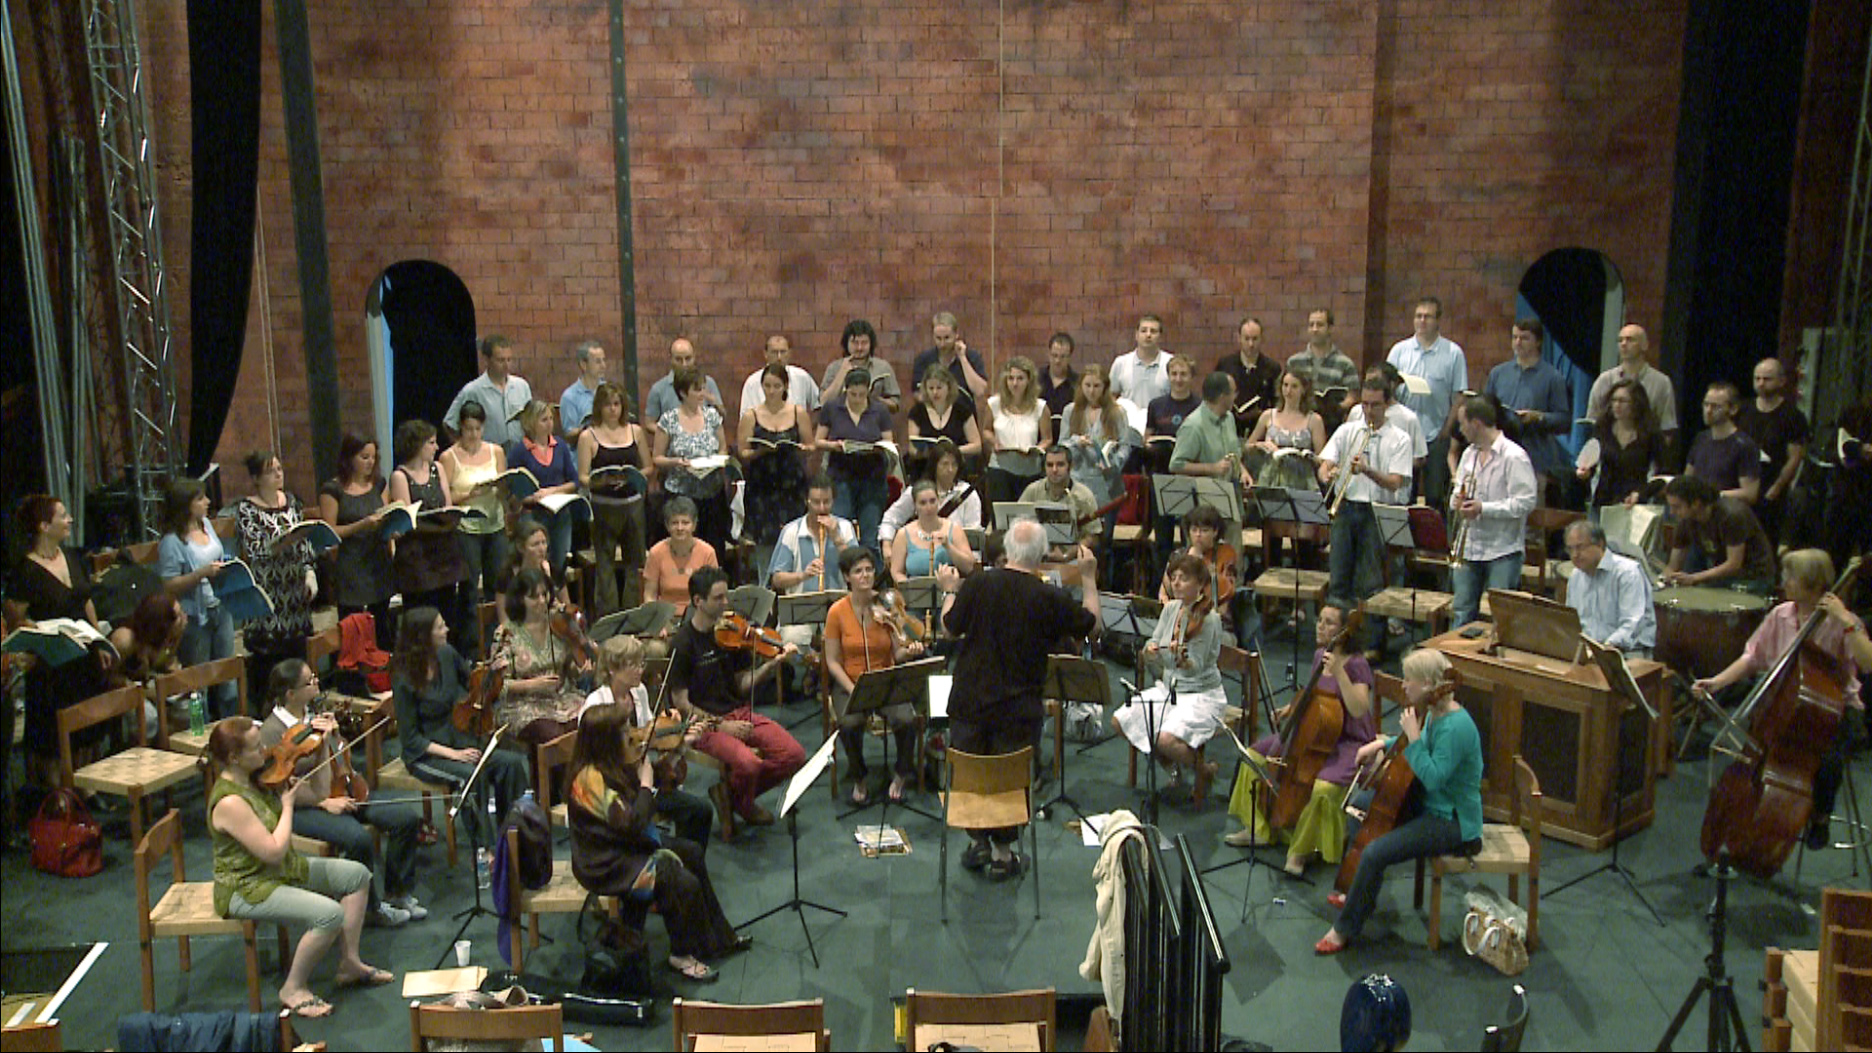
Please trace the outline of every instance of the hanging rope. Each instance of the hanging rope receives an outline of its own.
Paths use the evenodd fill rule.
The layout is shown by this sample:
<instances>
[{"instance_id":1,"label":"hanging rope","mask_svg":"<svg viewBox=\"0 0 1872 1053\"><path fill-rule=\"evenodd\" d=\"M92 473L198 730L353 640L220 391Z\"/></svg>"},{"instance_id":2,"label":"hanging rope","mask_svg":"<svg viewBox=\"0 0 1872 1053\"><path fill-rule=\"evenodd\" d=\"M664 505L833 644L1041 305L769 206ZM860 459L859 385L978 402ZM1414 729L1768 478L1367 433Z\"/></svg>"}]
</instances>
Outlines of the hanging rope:
<instances>
[{"instance_id":1,"label":"hanging rope","mask_svg":"<svg viewBox=\"0 0 1872 1053\"><path fill-rule=\"evenodd\" d=\"M256 207L255 222L255 253L260 316L260 336L264 374L269 437L272 451L285 462L279 423L279 405L272 336L273 329L270 305L269 278L264 231L264 209Z\"/></svg>"}]
</instances>

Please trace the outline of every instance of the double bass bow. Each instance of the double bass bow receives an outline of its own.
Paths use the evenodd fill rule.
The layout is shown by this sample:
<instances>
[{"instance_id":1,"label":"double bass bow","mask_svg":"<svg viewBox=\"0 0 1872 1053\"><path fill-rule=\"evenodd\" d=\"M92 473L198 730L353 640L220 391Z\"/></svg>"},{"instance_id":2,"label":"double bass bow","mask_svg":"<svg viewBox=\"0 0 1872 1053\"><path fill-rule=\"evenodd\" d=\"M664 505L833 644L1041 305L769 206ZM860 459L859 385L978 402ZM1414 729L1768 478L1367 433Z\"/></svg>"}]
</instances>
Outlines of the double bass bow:
<instances>
[{"instance_id":1,"label":"double bass bow","mask_svg":"<svg viewBox=\"0 0 1872 1053\"><path fill-rule=\"evenodd\" d=\"M1274 770L1277 774L1269 815L1270 824L1277 829L1290 829L1298 820L1312 794L1313 783L1332 756L1344 726L1345 712L1340 697L1318 690L1327 664L1323 659L1312 673L1306 688L1295 697L1285 727L1278 729L1281 736L1281 752ZM1347 614L1344 626L1326 645L1327 655L1339 652L1362 624L1362 612L1355 610Z\"/></svg>"},{"instance_id":2,"label":"double bass bow","mask_svg":"<svg viewBox=\"0 0 1872 1053\"><path fill-rule=\"evenodd\" d=\"M1706 858L1714 862L1725 851L1732 865L1764 879L1776 875L1812 816L1814 775L1836 736L1845 705L1845 670L1836 659L1812 646L1811 637L1827 615L1817 602L1793 640L1734 713L1723 733L1739 733L1733 759L1711 789L1699 842ZM1843 597L1861 568L1862 559L1854 557L1829 591Z\"/></svg>"}]
</instances>

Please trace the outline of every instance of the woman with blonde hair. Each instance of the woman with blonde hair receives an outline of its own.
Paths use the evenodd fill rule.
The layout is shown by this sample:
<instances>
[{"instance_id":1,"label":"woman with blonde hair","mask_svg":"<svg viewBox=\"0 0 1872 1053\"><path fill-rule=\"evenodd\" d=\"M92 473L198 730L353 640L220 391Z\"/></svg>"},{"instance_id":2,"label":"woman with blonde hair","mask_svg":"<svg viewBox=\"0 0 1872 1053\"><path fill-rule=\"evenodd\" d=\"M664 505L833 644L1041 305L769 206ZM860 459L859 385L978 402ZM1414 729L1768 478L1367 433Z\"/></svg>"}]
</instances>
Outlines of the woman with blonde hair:
<instances>
[{"instance_id":1,"label":"woman with blonde hair","mask_svg":"<svg viewBox=\"0 0 1872 1053\"><path fill-rule=\"evenodd\" d=\"M1339 919L1315 945L1316 955L1337 954L1359 935L1373 908L1387 867L1416 859L1455 854L1472 855L1480 849L1482 826L1481 782L1484 768L1479 733L1471 716L1454 695L1459 682L1449 660L1438 651L1420 648L1406 655L1402 663L1406 703L1400 713L1401 736L1377 736L1357 750L1356 761L1362 768L1401 740L1403 755L1423 792L1420 796L1413 792L1398 825L1364 847L1349 893L1329 893L1328 905L1342 909ZM1356 838L1360 822L1355 818L1347 824L1348 843ZM1369 802L1369 793L1360 792L1351 807L1362 810ZM1415 814L1407 814L1421 800Z\"/></svg>"},{"instance_id":2,"label":"woman with blonde hair","mask_svg":"<svg viewBox=\"0 0 1872 1053\"><path fill-rule=\"evenodd\" d=\"M1033 362L1024 356L1015 356L1003 368L995 394L986 401L984 439L991 455L983 486L989 503L1013 501L1032 483L1042 477L1042 453L1051 443L1051 418L1038 396L1038 372Z\"/></svg>"}]
</instances>

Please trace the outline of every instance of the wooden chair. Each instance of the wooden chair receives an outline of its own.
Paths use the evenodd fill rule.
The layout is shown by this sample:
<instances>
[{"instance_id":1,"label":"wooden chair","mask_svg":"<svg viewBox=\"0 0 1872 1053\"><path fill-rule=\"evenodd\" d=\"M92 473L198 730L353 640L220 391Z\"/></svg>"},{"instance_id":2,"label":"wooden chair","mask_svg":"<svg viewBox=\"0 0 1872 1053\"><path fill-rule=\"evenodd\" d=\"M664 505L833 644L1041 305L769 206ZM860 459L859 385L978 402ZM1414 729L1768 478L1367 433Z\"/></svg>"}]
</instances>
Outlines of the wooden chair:
<instances>
[{"instance_id":1,"label":"wooden chair","mask_svg":"<svg viewBox=\"0 0 1872 1053\"><path fill-rule=\"evenodd\" d=\"M1519 1053L1529 1017L1529 1006L1526 991L1520 984L1514 984L1508 1005L1507 1022L1500 1025L1490 1025L1485 1029L1481 1047L1484 1053Z\"/></svg>"},{"instance_id":2,"label":"wooden chair","mask_svg":"<svg viewBox=\"0 0 1872 1053\"><path fill-rule=\"evenodd\" d=\"M966 995L920 992L913 987L906 991L905 1012L906 1049L925 1050L938 1041L950 1041L957 1045L985 1046L984 1038L1005 1036L1006 1048L1055 1050L1057 1037L1055 988L992 994ZM1026 1025L1035 1028L1031 1034L1024 1030ZM1013 1030L1022 1029L1016 1039Z\"/></svg>"},{"instance_id":3,"label":"wooden chair","mask_svg":"<svg viewBox=\"0 0 1872 1053\"><path fill-rule=\"evenodd\" d=\"M130 801L130 824L133 843L143 839L143 799L151 793L172 787L197 774L196 758L146 746L143 716L144 688L133 684L103 693L56 712L61 786L125 797ZM75 769L71 738L79 731L119 720L129 716L136 745Z\"/></svg>"},{"instance_id":4,"label":"wooden chair","mask_svg":"<svg viewBox=\"0 0 1872 1053\"><path fill-rule=\"evenodd\" d=\"M575 879L569 860L555 860L551 880L543 889L527 890L520 879L518 830L510 825L505 831L508 886L513 897L513 911L521 923L521 931L515 934L512 943L513 969L516 974L524 973L524 954L527 947L538 949L540 936L539 914L578 914L583 908L588 895L586 889Z\"/></svg>"},{"instance_id":5,"label":"wooden chair","mask_svg":"<svg viewBox=\"0 0 1872 1053\"><path fill-rule=\"evenodd\" d=\"M260 991L255 922L220 917L214 910L212 881L190 882L186 879L180 813L172 809L141 838L133 854L141 964L142 1009L155 1012L153 942L158 938L178 939L180 967L185 973L191 969L190 936L239 935L244 940L249 1012L260 1012ZM158 900L152 901L151 870L165 853L172 861L171 883ZM287 927L278 925L279 960L283 969L290 957Z\"/></svg>"},{"instance_id":6,"label":"wooden chair","mask_svg":"<svg viewBox=\"0 0 1872 1053\"><path fill-rule=\"evenodd\" d=\"M830 1033L824 1026L824 999L765 1004L742 1005L697 1001L675 997L671 1003L674 1049L682 1053L695 1049L698 1036L749 1036L812 1035L815 1049L823 1053L831 1049Z\"/></svg>"},{"instance_id":7,"label":"wooden chair","mask_svg":"<svg viewBox=\"0 0 1872 1053\"><path fill-rule=\"evenodd\" d=\"M211 687L226 683L235 683L238 688L238 713L250 714L246 660L244 656L237 655L189 667L156 677L149 682L148 695L158 714L157 747L197 758L206 752L209 728L198 734L184 728L170 731L168 699L196 691L207 692Z\"/></svg>"},{"instance_id":8,"label":"wooden chair","mask_svg":"<svg viewBox=\"0 0 1872 1053\"><path fill-rule=\"evenodd\" d=\"M553 800L552 791L555 785L555 773L571 761L577 743L578 733L577 728L535 748L533 762L536 798L544 807ZM547 807L549 822L569 827L569 817L565 801Z\"/></svg>"},{"instance_id":9,"label":"wooden chair","mask_svg":"<svg viewBox=\"0 0 1872 1053\"><path fill-rule=\"evenodd\" d=\"M479 604L476 609L477 626L479 633L479 649L478 658L485 662L489 657L493 635L501 620L499 601L486 601Z\"/></svg>"},{"instance_id":10,"label":"wooden chair","mask_svg":"<svg viewBox=\"0 0 1872 1053\"><path fill-rule=\"evenodd\" d=\"M17 1050L21 1053L59 1053L64 1050L61 1023L57 1019L43 1023L26 1023L16 1026L7 1026L0 1034L0 1044L10 1053Z\"/></svg>"},{"instance_id":11,"label":"wooden chair","mask_svg":"<svg viewBox=\"0 0 1872 1053\"><path fill-rule=\"evenodd\" d=\"M948 790L943 794L944 824L939 859L939 892L941 920L947 923L947 862L949 829L985 830L1026 825L1029 838L1036 918L1040 917L1040 898L1036 832L1033 825L1032 766L1033 746L1006 755L992 756L969 755L952 747L947 750Z\"/></svg>"},{"instance_id":12,"label":"wooden chair","mask_svg":"<svg viewBox=\"0 0 1872 1053\"><path fill-rule=\"evenodd\" d=\"M326 664L328 659L334 659L342 647L341 627L335 624L325 630L311 634L306 641L306 662L324 678L330 671L331 667Z\"/></svg>"},{"instance_id":13,"label":"wooden chair","mask_svg":"<svg viewBox=\"0 0 1872 1053\"><path fill-rule=\"evenodd\" d=\"M1508 874L1510 899L1526 907L1528 918L1526 946L1531 952L1538 944L1538 890L1542 828L1543 800L1536 775L1519 753L1514 758L1514 793L1510 801L1509 823L1484 825L1481 850L1474 858L1457 855L1435 857L1428 861L1431 878L1431 893L1428 923L1428 946L1433 952L1441 946L1442 884L1445 874L1470 872ZM1417 864L1414 904L1421 909L1425 861L1420 859ZM1528 895L1524 905L1519 893L1520 878L1527 877Z\"/></svg>"},{"instance_id":14,"label":"wooden chair","mask_svg":"<svg viewBox=\"0 0 1872 1053\"><path fill-rule=\"evenodd\" d=\"M410 771L403 759L399 757L382 765L376 773L376 788L412 792L421 794L425 820L442 829L447 848L447 864L452 870L457 860L457 840L454 822L449 820L446 805L454 791L448 784L425 781ZM439 798L444 804L442 822L436 823L433 806Z\"/></svg>"},{"instance_id":15,"label":"wooden chair","mask_svg":"<svg viewBox=\"0 0 1872 1053\"><path fill-rule=\"evenodd\" d=\"M514 1006L495 1009L460 1009L443 1005L426 1005L412 1000L410 1004L411 1050L417 1053L427 1050L429 1040L509 1042L539 1039L543 1047L563 1053L566 1045L562 1007L556 1004Z\"/></svg>"}]
</instances>

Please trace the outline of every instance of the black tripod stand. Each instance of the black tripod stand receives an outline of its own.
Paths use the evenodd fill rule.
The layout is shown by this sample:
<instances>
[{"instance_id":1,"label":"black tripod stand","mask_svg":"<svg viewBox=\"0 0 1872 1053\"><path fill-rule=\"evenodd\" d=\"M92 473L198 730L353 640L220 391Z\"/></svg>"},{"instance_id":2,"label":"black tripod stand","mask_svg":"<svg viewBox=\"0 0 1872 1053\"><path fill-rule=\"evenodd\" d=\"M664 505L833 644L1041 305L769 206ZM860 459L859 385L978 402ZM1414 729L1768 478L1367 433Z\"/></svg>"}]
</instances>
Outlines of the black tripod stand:
<instances>
[{"instance_id":1,"label":"black tripod stand","mask_svg":"<svg viewBox=\"0 0 1872 1053\"><path fill-rule=\"evenodd\" d=\"M504 725L496 729L482 749L480 761L467 779L458 789L456 799L447 814L447 821L452 824L462 808L468 802L471 791L480 779L500 740L506 729ZM482 916L498 918L497 912L482 905L480 882L477 875L474 885L474 900L472 905L453 916L462 921L454 936L444 947L437 960L436 968L440 969L453 952L454 945L461 940L469 925ZM468 823L471 857L478 862L483 847L480 841L480 823L478 815ZM489 821L498 837L498 827L494 822L491 797L489 803ZM490 862L490 888L492 883L491 866Z\"/></svg>"},{"instance_id":2,"label":"black tripod stand","mask_svg":"<svg viewBox=\"0 0 1872 1053\"><path fill-rule=\"evenodd\" d=\"M1727 974L1724 959L1727 887L1735 875L1724 851L1709 872L1717 880L1717 887L1707 914L1712 949L1705 959L1706 971L1696 981L1656 1048L1661 1053L1668 1051L1699 1000L1705 993L1709 993L1707 1049L1715 1053L1739 1049L1746 1053L1749 1049L1744 1022L1736 1001L1731 978Z\"/></svg>"},{"instance_id":3,"label":"black tripod stand","mask_svg":"<svg viewBox=\"0 0 1872 1053\"><path fill-rule=\"evenodd\" d=\"M1627 780L1636 775L1642 785L1642 765L1647 763L1641 747L1638 765L1628 765L1626 755L1628 735L1621 728L1615 753L1616 776L1613 789L1614 807L1612 834L1613 841L1611 857L1607 863L1563 883L1546 893L1549 897L1598 875L1609 871L1621 880L1629 893L1643 905L1660 926L1664 924L1657 910L1640 889L1631 871L1620 863L1620 847L1624 838L1622 828L1622 805L1628 793L1635 792L1636 788L1628 786ZM1637 738L1641 746L1649 741L1649 734ZM1647 719L1645 726L1648 732L1651 722Z\"/></svg>"},{"instance_id":4,"label":"black tripod stand","mask_svg":"<svg viewBox=\"0 0 1872 1053\"><path fill-rule=\"evenodd\" d=\"M846 911L803 899L800 892L798 849L799 839L796 810L788 809L785 816L786 824L791 844L792 868L792 898L754 917L736 928L745 929L777 913L792 910L798 915L815 967L820 967L815 944L804 914L804 908L810 907L842 918L848 916Z\"/></svg>"}]
</instances>

